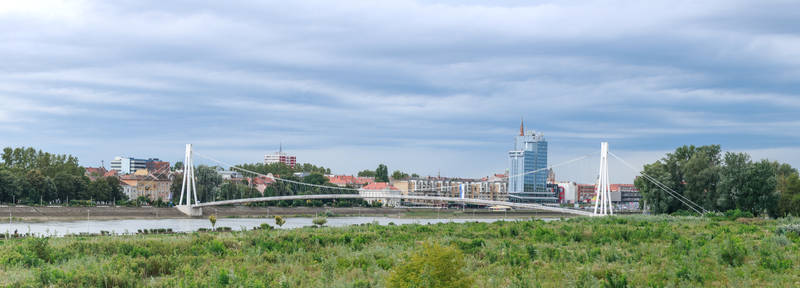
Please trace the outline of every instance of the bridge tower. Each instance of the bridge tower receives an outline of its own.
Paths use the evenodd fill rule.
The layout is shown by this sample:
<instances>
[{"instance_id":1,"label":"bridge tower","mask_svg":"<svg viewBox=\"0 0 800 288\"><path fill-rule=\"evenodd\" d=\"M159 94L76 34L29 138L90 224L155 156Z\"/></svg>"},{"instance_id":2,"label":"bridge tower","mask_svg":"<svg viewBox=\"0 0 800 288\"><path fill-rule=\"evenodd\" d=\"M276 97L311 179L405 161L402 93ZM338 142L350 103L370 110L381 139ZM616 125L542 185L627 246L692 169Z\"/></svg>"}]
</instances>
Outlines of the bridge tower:
<instances>
[{"instance_id":1,"label":"bridge tower","mask_svg":"<svg viewBox=\"0 0 800 288\"><path fill-rule=\"evenodd\" d=\"M199 204L196 193L196 180L194 176L194 167L192 158L192 144L186 144L185 158L184 163L184 172L182 185L180 199L176 208L188 216L202 216L202 208L192 206ZM184 199L186 200L184 205Z\"/></svg>"},{"instance_id":2,"label":"bridge tower","mask_svg":"<svg viewBox=\"0 0 800 288\"><path fill-rule=\"evenodd\" d=\"M608 174L608 142L601 142L601 152L599 173L596 188L596 198L594 210L594 215L597 216L613 215L613 211L610 193L610 186Z\"/></svg>"}]
</instances>

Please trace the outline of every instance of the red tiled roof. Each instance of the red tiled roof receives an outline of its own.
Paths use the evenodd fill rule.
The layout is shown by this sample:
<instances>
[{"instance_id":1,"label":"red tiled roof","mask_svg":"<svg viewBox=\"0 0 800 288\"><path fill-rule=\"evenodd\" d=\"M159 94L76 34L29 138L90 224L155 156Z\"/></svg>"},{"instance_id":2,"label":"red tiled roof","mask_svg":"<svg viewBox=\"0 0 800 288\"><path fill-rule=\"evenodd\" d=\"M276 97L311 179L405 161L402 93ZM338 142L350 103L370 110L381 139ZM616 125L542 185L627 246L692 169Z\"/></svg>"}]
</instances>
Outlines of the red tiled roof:
<instances>
[{"instance_id":1,"label":"red tiled roof","mask_svg":"<svg viewBox=\"0 0 800 288\"><path fill-rule=\"evenodd\" d=\"M262 176L260 177L250 178L252 179L252 183L257 185L260 184L265 184L263 185L274 183L275 181L274 179L267 177Z\"/></svg>"},{"instance_id":2,"label":"red tiled roof","mask_svg":"<svg viewBox=\"0 0 800 288\"><path fill-rule=\"evenodd\" d=\"M118 175L117 170L111 170L109 171L108 171L102 176L107 177L116 177Z\"/></svg>"},{"instance_id":3,"label":"red tiled roof","mask_svg":"<svg viewBox=\"0 0 800 288\"><path fill-rule=\"evenodd\" d=\"M332 184L343 185L351 184L355 184L362 185L374 182L374 178L370 177L359 177L348 175L334 175L330 176L326 176Z\"/></svg>"},{"instance_id":4,"label":"red tiled roof","mask_svg":"<svg viewBox=\"0 0 800 288\"><path fill-rule=\"evenodd\" d=\"M386 182L374 182L362 187L362 189L367 190L387 190L385 189L394 190L400 190Z\"/></svg>"},{"instance_id":5,"label":"red tiled roof","mask_svg":"<svg viewBox=\"0 0 800 288\"><path fill-rule=\"evenodd\" d=\"M102 175L106 173L106 169L103 167L88 167L86 168L85 169L86 173L91 174L95 174Z\"/></svg>"}]
</instances>

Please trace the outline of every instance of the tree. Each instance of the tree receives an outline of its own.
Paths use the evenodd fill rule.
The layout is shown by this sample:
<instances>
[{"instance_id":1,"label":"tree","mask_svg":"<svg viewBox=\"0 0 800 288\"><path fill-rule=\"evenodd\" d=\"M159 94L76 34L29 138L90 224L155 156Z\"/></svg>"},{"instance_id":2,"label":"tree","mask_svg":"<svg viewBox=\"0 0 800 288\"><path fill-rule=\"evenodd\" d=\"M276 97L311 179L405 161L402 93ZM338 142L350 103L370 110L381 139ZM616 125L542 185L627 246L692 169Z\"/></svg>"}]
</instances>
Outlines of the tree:
<instances>
[{"instance_id":1,"label":"tree","mask_svg":"<svg viewBox=\"0 0 800 288\"><path fill-rule=\"evenodd\" d=\"M4 202L9 203L19 198L22 191L22 184L23 180L18 177L18 176L10 171L2 169L4 170L0 170L0 202Z\"/></svg>"},{"instance_id":2,"label":"tree","mask_svg":"<svg viewBox=\"0 0 800 288\"><path fill-rule=\"evenodd\" d=\"M776 191L779 195L777 216L787 216L789 215L800 216L800 175L797 170L786 164L781 164L777 162L773 162L776 173Z\"/></svg>"},{"instance_id":3,"label":"tree","mask_svg":"<svg viewBox=\"0 0 800 288\"><path fill-rule=\"evenodd\" d=\"M313 173L303 178L303 182L305 183L317 185L324 185L328 183L329 183L329 179L323 175L318 173Z\"/></svg>"},{"instance_id":4,"label":"tree","mask_svg":"<svg viewBox=\"0 0 800 288\"><path fill-rule=\"evenodd\" d=\"M111 186L108 182L106 178L101 177L93 181L89 185L89 194L90 198L96 201L110 201L113 192Z\"/></svg>"},{"instance_id":5,"label":"tree","mask_svg":"<svg viewBox=\"0 0 800 288\"><path fill-rule=\"evenodd\" d=\"M465 264L464 257L461 251L454 247L450 246L442 246L438 244L423 243L420 251L414 254L403 264L397 267L392 271L387 280L387 287L472 287L474 281L469 274L464 271Z\"/></svg>"},{"instance_id":6,"label":"tree","mask_svg":"<svg viewBox=\"0 0 800 288\"><path fill-rule=\"evenodd\" d=\"M734 153L728 152L725 156L725 165L720 172L720 181L719 186L720 192L719 203L721 210L725 210L738 209L751 212L754 215L760 215L766 213L772 216L776 216L779 212L778 205L778 200L780 196L776 190L777 183L776 176L776 168L771 162L764 160L755 163L751 161L749 155L742 153Z\"/></svg>"},{"instance_id":7,"label":"tree","mask_svg":"<svg viewBox=\"0 0 800 288\"><path fill-rule=\"evenodd\" d=\"M178 161L173 164L172 171L174 171L183 170L184 164L182 161Z\"/></svg>"},{"instance_id":8,"label":"tree","mask_svg":"<svg viewBox=\"0 0 800 288\"><path fill-rule=\"evenodd\" d=\"M416 173L412 173L411 176L411 178L419 178L420 176Z\"/></svg>"},{"instance_id":9,"label":"tree","mask_svg":"<svg viewBox=\"0 0 800 288\"><path fill-rule=\"evenodd\" d=\"M215 168L204 165L200 165L195 168L195 172L197 193L198 200L201 202L209 202L214 201L216 195L218 195L218 190L216 189L223 181L222 177L217 173Z\"/></svg>"},{"instance_id":10,"label":"tree","mask_svg":"<svg viewBox=\"0 0 800 288\"><path fill-rule=\"evenodd\" d=\"M356 174L360 177L376 177L376 171L372 170L361 170L363 171L360 171Z\"/></svg>"},{"instance_id":11,"label":"tree","mask_svg":"<svg viewBox=\"0 0 800 288\"><path fill-rule=\"evenodd\" d=\"M209 216L209 220L212 226L212 231L215 230L215 226L217 219L217 217L213 214Z\"/></svg>"},{"instance_id":12,"label":"tree","mask_svg":"<svg viewBox=\"0 0 800 288\"><path fill-rule=\"evenodd\" d=\"M23 183L23 192L22 198L29 203L40 203L52 201L56 198L56 186L52 179L43 175L39 170L30 170L25 175L25 180Z\"/></svg>"},{"instance_id":13,"label":"tree","mask_svg":"<svg viewBox=\"0 0 800 288\"><path fill-rule=\"evenodd\" d=\"M789 215L800 216L800 177L796 171L785 175L779 175L778 186L776 190L780 193L780 198L778 208L778 216L785 216Z\"/></svg>"},{"instance_id":14,"label":"tree","mask_svg":"<svg viewBox=\"0 0 800 288\"><path fill-rule=\"evenodd\" d=\"M409 178L409 175L401 171L397 170L395 170L392 174L391 178L396 180L405 179Z\"/></svg>"},{"instance_id":15,"label":"tree","mask_svg":"<svg viewBox=\"0 0 800 288\"><path fill-rule=\"evenodd\" d=\"M127 196L124 193L120 180L116 177L105 177L106 180L111 189L110 192L109 197L110 198L106 200L127 200Z\"/></svg>"},{"instance_id":16,"label":"tree","mask_svg":"<svg viewBox=\"0 0 800 288\"><path fill-rule=\"evenodd\" d=\"M713 210L716 206L718 200L717 187L719 172L721 146L713 145L696 147L692 145L678 147L673 153L669 153L664 157L654 163L645 165L642 172L654 178L672 190L709 210ZM670 213L680 210L686 210L691 209L664 190L643 177L638 177L634 183L643 195L642 200L650 209L654 213Z\"/></svg>"},{"instance_id":17,"label":"tree","mask_svg":"<svg viewBox=\"0 0 800 288\"><path fill-rule=\"evenodd\" d=\"M3 149L2 158L4 166L14 172L26 172L32 170L39 170L44 176L53 177L58 173L66 173L78 176L83 175L85 170L78 163L78 158L66 154L58 155L36 150L30 147L23 147L13 148L7 147Z\"/></svg>"},{"instance_id":18,"label":"tree","mask_svg":"<svg viewBox=\"0 0 800 288\"><path fill-rule=\"evenodd\" d=\"M183 183L183 174L181 173L175 173L172 181L170 187L171 198L171 202L175 203L176 205L178 200L180 200L180 196L181 190Z\"/></svg>"},{"instance_id":19,"label":"tree","mask_svg":"<svg viewBox=\"0 0 800 288\"><path fill-rule=\"evenodd\" d=\"M277 225L281 227L285 224L285 220L282 216L278 215L277 214L274 218Z\"/></svg>"},{"instance_id":20,"label":"tree","mask_svg":"<svg viewBox=\"0 0 800 288\"><path fill-rule=\"evenodd\" d=\"M375 172L375 181L378 182L389 182L389 179L388 170L387 166L383 164L379 164Z\"/></svg>"},{"instance_id":21,"label":"tree","mask_svg":"<svg viewBox=\"0 0 800 288\"><path fill-rule=\"evenodd\" d=\"M313 217L312 223L317 226L320 227L327 223L327 219L324 217L315 217L314 219Z\"/></svg>"}]
</instances>

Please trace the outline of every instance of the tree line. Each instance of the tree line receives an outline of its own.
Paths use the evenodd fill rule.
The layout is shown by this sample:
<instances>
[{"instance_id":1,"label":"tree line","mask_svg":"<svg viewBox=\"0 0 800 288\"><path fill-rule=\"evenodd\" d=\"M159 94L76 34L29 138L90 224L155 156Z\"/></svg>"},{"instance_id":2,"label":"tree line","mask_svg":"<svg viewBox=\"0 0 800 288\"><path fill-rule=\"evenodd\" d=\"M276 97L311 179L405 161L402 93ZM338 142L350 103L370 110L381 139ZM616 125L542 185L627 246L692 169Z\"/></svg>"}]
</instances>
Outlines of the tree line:
<instances>
[{"instance_id":1,"label":"tree line","mask_svg":"<svg viewBox=\"0 0 800 288\"><path fill-rule=\"evenodd\" d=\"M358 172L356 176L363 177L373 177L376 182L389 182L390 178L388 172L388 168L385 164L381 164L374 170L363 170ZM398 180L406 180L410 178L417 178L420 176L414 172L410 175L406 173L399 170L395 170L391 175L391 179Z\"/></svg>"},{"instance_id":2,"label":"tree line","mask_svg":"<svg viewBox=\"0 0 800 288\"><path fill-rule=\"evenodd\" d=\"M764 215L775 217L790 215L800 215L800 181L798 170L787 164L767 160L753 161L747 153L727 152L723 154L720 145L697 146L679 146L674 152L666 154L663 158L653 163L645 165L642 173L647 174L682 196L710 211L721 211L738 210L745 211L757 216ZM637 177L635 184L642 194L642 203L654 213L673 213L682 210L690 210L682 202L643 177Z\"/></svg>"},{"instance_id":3,"label":"tree line","mask_svg":"<svg viewBox=\"0 0 800 288\"><path fill-rule=\"evenodd\" d=\"M9 203L34 204L60 204L75 200L91 200L108 202L116 200L122 200L126 198L122 190L119 180L115 177L98 177L93 181L85 175L85 169L78 164L78 158L71 155L61 154L53 154L29 147L20 147L16 148L6 147L0 156L1 161L0 166L0 202Z\"/></svg>"}]
</instances>

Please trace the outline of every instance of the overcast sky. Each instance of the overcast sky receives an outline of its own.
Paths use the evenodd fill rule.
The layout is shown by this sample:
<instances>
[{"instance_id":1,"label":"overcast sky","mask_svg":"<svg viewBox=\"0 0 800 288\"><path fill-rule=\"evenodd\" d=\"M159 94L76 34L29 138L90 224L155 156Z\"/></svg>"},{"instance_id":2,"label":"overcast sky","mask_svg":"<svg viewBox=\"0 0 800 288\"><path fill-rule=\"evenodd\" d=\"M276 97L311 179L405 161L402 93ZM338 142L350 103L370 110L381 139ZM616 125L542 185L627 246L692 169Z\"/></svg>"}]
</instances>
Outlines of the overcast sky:
<instances>
[{"instance_id":1,"label":"overcast sky","mask_svg":"<svg viewBox=\"0 0 800 288\"><path fill-rule=\"evenodd\" d=\"M800 4L796 1L277 1L273 2L198 1L0 1L0 146L32 146L49 152L74 154L88 167L107 163L115 156L155 157L170 161L181 160L185 143L193 143L196 151L230 163L257 162L282 143L285 151L298 156L298 161L331 167L335 173L352 173L386 163L391 171L398 169L428 175L478 177L504 171L522 117L527 128L543 133L549 142L551 165L589 153L595 157L556 170L559 180L590 181L597 170L600 141L609 141L611 151L637 165L654 161L681 144L721 144L725 151L745 151L755 156L800 165ZM613 182L631 182L635 173L612 160L610 173Z\"/></svg>"}]
</instances>

